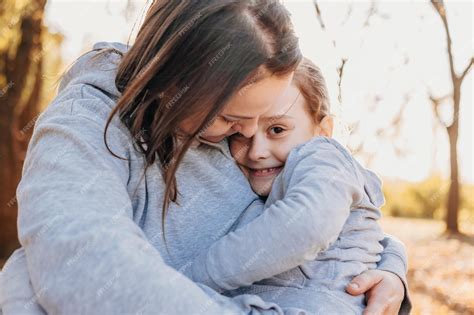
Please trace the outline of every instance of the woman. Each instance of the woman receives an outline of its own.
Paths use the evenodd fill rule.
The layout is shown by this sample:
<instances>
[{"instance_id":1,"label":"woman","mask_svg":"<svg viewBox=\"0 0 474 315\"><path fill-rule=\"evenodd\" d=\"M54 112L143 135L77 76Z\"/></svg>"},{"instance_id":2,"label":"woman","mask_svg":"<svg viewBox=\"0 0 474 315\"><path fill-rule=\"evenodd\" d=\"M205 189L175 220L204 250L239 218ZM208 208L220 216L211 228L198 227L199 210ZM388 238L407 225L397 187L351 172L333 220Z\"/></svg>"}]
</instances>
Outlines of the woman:
<instances>
[{"instance_id":1,"label":"woman","mask_svg":"<svg viewBox=\"0 0 474 315\"><path fill-rule=\"evenodd\" d=\"M95 45L95 51L80 58L61 83L59 95L37 122L18 190L19 216L19 238L24 249L16 251L4 268L2 308L5 315L26 310L51 313L161 313L165 314L294 313L299 310L284 309L250 295L227 298L183 276L197 255L226 233L256 197L231 157L224 138L236 132L252 137L259 117L284 94L301 56L287 11L276 1L215 1L183 2L156 1L151 5L133 47ZM351 289L353 294L360 294L371 288L368 309L380 307L396 313L404 296L403 280L405 272L404 252L397 241L386 239L387 245L378 272L364 274L355 280L361 287ZM28 295L15 296L16 284Z\"/></svg>"}]
</instances>

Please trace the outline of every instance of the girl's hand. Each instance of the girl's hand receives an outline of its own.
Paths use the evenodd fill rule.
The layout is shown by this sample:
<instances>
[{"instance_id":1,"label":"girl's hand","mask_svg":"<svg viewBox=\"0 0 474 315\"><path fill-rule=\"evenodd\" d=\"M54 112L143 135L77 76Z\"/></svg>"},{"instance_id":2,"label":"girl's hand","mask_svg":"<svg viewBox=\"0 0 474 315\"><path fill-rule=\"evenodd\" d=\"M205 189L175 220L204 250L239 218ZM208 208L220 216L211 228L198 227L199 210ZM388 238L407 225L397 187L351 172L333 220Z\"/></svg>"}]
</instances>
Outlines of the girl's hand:
<instances>
[{"instance_id":1,"label":"girl's hand","mask_svg":"<svg viewBox=\"0 0 474 315\"><path fill-rule=\"evenodd\" d=\"M387 315L398 314L402 302L405 294L405 289L403 284L399 277L393 273L381 270L368 270L353 279L346 289L351 295L355 295L366 294L367 306L364 312L365 315Z\"/></svg>"}]
</instances>

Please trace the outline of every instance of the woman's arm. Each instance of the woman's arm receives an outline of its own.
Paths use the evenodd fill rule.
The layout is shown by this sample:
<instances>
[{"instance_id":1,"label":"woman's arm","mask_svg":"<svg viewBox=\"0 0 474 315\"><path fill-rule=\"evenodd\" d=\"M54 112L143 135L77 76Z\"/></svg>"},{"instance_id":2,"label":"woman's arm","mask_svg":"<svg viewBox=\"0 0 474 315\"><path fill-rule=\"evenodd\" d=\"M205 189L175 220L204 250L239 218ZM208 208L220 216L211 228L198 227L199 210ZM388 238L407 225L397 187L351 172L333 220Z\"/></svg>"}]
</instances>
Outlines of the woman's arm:
<instances>
[{"instance_id":1,"label":"woman's arm","mask_svg":"<svg viewBox=\"0 0 474 315\"><path fill-rule=\"evenodd\" d=\"M393 236L387 234L382 243L384 250L381 261L378 264L377 270L368 270L352 280L351 284L358 284L353 288L350 284L347 289L350 294L357 295L365 293L368 300L367 312L370 314L409 314L411 310L412 305L410 300L406 276L407 270L407 255L404 244Z\"/></svg>"},{"instance_id":2,"label":"woman's arm","mask_svg":"<svg viewBox=\"0 0 474 315\"><path fill-rule=\"evenodd\" d=\"M129 176L129 161L117 159L107 151L103 139L105 121L101 115L105 104L93 99L80 98L52 104L38 121L29 148L23 171L23 177L18 189L19 219L19 239L25 251L31 282L39 303L47 313L59 314L88 313L101 314L118 313L192 313L201 308L207 313L250 312L251 308L216 294L211 298L210 290L206 292L190 280L164 263L159 253L147 240L143 232L133 221L133 210L127 187ZM110 127L107 136L111 150L121 157L130 157L132 139L123 130L113 123Z\"/></svg>"},{"instance_id":3,"label":"woman's arm","mask_svg":"<svg viewBox=\"0 0 474 315\"><path fill-rule=\"evenodd\" d=\"M226 235L211 246L208 251L199 256L192 265L192 277L195 281L203 283L219 291L235 289L275 275L293 268L315 258L320 251L326 249L338 237L347 218L352 204L356 204L364 197L364 188L355 172L351 158L324 137L305 145L298 150L294 150L288 159L282 174L286 192L283 198L277 201L264 210L262 214L246 225Z\"/></svg>"}]
</instances>

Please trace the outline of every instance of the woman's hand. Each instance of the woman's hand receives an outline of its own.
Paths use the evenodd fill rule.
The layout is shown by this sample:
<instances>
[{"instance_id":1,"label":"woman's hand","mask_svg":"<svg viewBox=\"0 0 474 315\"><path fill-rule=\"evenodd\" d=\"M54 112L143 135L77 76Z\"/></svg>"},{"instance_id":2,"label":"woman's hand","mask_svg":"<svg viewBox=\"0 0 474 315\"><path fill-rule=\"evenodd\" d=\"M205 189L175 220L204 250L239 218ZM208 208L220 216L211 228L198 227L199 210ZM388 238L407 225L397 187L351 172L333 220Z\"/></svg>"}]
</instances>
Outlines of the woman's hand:
<instances>
[{"instance_id":1,"label":"woman's hand","mask_svg":"<svg viewBox=\"0 0 474 315\"><path fill-rule=\"evenodd\" d=\"M366 294L367 307L363 314L370 315L377 315L381 314L386 315L398 314L402 302L405 294L405 289L403 284L399 277L393 273L381 270L368 270L353 279L346 289L348 293L355 295Z\"/></svg>"}]
</instances>

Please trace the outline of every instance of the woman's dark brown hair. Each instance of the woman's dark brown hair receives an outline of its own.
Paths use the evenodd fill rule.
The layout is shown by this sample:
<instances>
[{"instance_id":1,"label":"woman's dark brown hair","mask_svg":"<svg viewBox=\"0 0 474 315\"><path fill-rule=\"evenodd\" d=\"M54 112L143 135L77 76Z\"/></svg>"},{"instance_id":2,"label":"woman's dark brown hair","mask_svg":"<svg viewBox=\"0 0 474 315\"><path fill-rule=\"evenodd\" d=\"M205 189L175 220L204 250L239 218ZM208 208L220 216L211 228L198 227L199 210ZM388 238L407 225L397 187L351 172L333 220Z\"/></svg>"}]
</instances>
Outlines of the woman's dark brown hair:
<instances>
[{"instance_id":1,"label":"woman's dark brown hair","mask_svg":"<svg viewBox=\"0 0 474 315\"><path fill-rule=\"evenodd\" d=\"M250 82L260 68L271 75L284 75L293 71L302 58L287 10L279 1L263 0L212 0L180 1L156 0L151 4L134 44L121 60L116 79L116 86L122 94L108 120L107 128L113 116L117 114L137 139L137 149L144 154L148 167L158 159L161 164L166 185L163 206L163 221L170 202L176 202L177 192L175 173L184 155L195 137L203 133L233 94ZM191 118L200 126L183 141L177 141L177 128L184 120Z\"/></svg>"},{"instance_id":2,"label":"woman's dark brown hair","mask_svg":"<svg viewBox=\"0 0 474 315\"><path fill-rule=\"evenodd\" d=\"M330 115L330 103L326 83L320 69L310 60L304 57L303 59L296 69L293 78L293 83L300 91L306 102L308 111L314 119L317 124L326 116Z\"/></svg>"}]
</instances>

